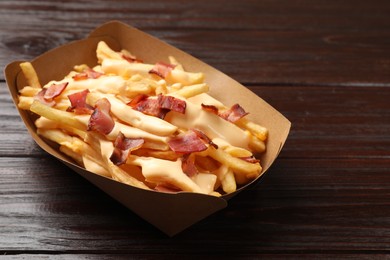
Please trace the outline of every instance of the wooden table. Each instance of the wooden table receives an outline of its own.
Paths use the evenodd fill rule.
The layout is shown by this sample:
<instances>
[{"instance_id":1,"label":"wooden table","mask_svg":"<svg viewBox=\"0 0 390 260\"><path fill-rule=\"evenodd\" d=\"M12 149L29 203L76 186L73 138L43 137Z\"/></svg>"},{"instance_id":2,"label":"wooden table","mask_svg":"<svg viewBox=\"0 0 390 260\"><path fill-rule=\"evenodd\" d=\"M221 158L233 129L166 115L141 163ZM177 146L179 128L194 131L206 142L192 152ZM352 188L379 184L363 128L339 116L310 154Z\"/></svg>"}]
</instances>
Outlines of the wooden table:
<instances>
[{"instance_id":1,"label":"wooden table","mask_svg":"<svg viewBox=\"0 0 390 260\"><path fill-rule=\"evenodd\" d=\"M71 0L53 1L1 0L0 5L0 64L2 68L10 61L20 59L28 60L52 48L86 36L93 28L109 20L120 20L155 36L191 54L231 76L253 91L285 115L293 123L290 136L280 156L259 184L233 198L227 208L205 219L171 239L45 153L34 143L20 119L8 93L3 74L0 79L0 255L7 259L38 257L81 258L150 258L191 256L212 258L224 255L239 258L365 258L383 258L390 252L390 2L385 0L311 1L307 0L275 1L263 0L219 1L146 1L102 0L80 1Z\"/></svg>"}]
</instances>

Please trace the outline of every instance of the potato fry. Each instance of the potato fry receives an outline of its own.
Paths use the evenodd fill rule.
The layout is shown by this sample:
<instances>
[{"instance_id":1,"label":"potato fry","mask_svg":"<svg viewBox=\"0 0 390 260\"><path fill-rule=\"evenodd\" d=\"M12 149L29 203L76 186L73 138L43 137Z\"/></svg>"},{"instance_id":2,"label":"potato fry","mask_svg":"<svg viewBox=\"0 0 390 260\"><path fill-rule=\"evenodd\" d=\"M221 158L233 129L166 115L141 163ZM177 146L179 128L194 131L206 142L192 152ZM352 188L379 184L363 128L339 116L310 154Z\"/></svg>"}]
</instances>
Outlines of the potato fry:
<instances>
[{"instance_id":1,"label":"potato fry","mask_svg":"<svg viewBox=\"0 0 390 260\"><path fill-rule=\"evenodd\" d=\"M74 160L77 164L83 166L84 168L84 164L83 159L81 155L75 152L70 148L68 146L62 145L59 148L60 151L66 155Z\"/></svg>"},{"instance_id":2,"label":"potato fry","mask_svg":"<svg viewBox=\"0 0 390 260\"><path fill-rule=\"evenodd\" d=\"M218 167L219 166L217 161L216 161L212 158L208 156L202 156L198 154L197 153L195 160L197 166L203 171L207 171L211 172L217 169Z\"/></svg>"},{"instance_id":3,"label":"potato fry","mask_svg":"<svg viewBox=\"0 0 390 260\"><path fill-rule=\"evenodd\" d=\"M46 138L59 144L67 147L73 151L81 155L86 154L94 158L98 158L99 154L94 150L86 143L80 139L76 137L71 136L64 132L64 131L56 129L38 129L37 132L40 135Z\"/></svg>"},{"instance_id":4,"label":"potato fry","mask_svg":"<svg viewBox=\"0 0 390 260\"><path fill-rule=\"evenodd\" d=\"M27 86L25 87L19 91L20 95L26 97L32 97L36 95L40 90L41 92L41 89L36 87Z\"/></svg>"},{"instance_id":5,"label":"potato fry","mask_svg":"<svg viewBox=\"0 0 390 260\"><path fill-rule=\"evenodd\" d=\"M209 90L208 85L204 83L200 83L202 84L198 84L186 86L183 87L178 90L171 92L172 94L180 96L185 98L189 98L206 92Z\"/></svg>"},{"instance_id":6,"label":"potato fry","mask_svg":"<svg viewBox=\"0 0 390 260\"><path fill-rule=\"evenodd\" d=\"M136 187L149 190L150 188L141 181L138 180L111 162L110 157L114 148L112 142L100 139L99 141L100 145L100 149L102 157L103 160L106 165L108 170L111 174L113 179L130 185Z\"/></svg>"},{"instance_id":7,"label":"potato fry","mask_svg":"<svg viewBox=\"0 0 390 260\"><path fill-rule=\"evenodd\" d=\"M249 157L253 155L252 152L249 151L245 149L238 147L232 146L228 146L224 148L224 151L231 155L231 156L236 157Z\"/></svg>"},{"instance_id":8,"label":"potato fry","mask_svg":"<svg viewBox=\"0 0 390 260\"><path fill-rule=\"evenodd\" d=\"M95 160L92 158L88 156L82 155L82 161L85 168L85 169L89 171L105 177L111 178L112 176L109 171L100 164Z\"/></svg>"},{"instance_id":9,"label":"potato fry","mask_svg":"<svg viewBox=\"0 0 390 260\"><path fill-rule=\"evenodd\" d=\"M36 72L34 68L30 62L24 62L20 64L20 66L25 77L30 87L37 88L42 88L40 83Z\"/></svg>"},{"instance_id":10,"label":"potato fry","mask_svg":"<svg viewBox=\"0 0 390 260\"><path fill-rule=\"evenodd\" d=\"M178 69L173 69L170 74L169 73L165 79L166 80L168 84L173 84L178 82L182 84L184 86L198 84L203 83L204 79L204 74L202 73L196 73L188 72Z\"/></svg>"},{"instance_id":11,"label":"potato fry","mask_svg":"<svg viewBox=\"0 0 390 260\"><path fill-rule=\"evenodd\" d=\"M117 59L121 60L123 59L121 53L116 52L111 49L105 42L102 41L98 43L96 52L97 54L98 61L101 62L105 59Z\"/></svg>"},{"instance_id":12,"label":"potato fry","mask_svg":"<svg viewBox=\"0 0 390 260\"><path fill-rule=\"evenodd\" d=\"M231 193L237 190L237 186L234 174L232 170L230 169L228 169L221 181L222 188L225 193Z\"/></svg>"},{"instance_id":13,"label":"potato fry","mask_svg":"<svg viewBox=\"0 0 390 260\"><path fill-rule=\"evenodd\" d=\"M44 117L39 117L35 122L36 127L39 129L60 129L64 130L71 135L80 137L83 141L85 139L87 134L86 132L70 126L57 122L51 120Z\"/></svg>"},{"instance_id":14,"label":"potato fry","mask_svg":"<svg viewBox=\"0 0 390 260\"><path fill-rule=\"evenodd\" d=\"M19 101L18 104L18 108L19 108L23 110L30 110L30 108L33 102L34 102L34 98L33 97L25 96L20 96L18 97Z\"/></svg>"},{"instance_id":15,"label":"potato fry","mask_svg":"<svg viewBox=\"0 0 390 260\"><path fill-rule=\"evenodd\" d=\"M151 157L168 160L173 161L175 161L180 158L180 155L170 150L158 150L146 148L142 148L135 151L132 154L139 156L146 157Z\"/></svg>"},{"instance_id":16,"label":"potato fry","mask_svg":"<svg viewBox=\"0 0 390 260\"><path fill-rule=\"evenodd\" d=\"M59 110L55 109L43 104L40 102L36 100L35 99L30 108L31 111L39 115L47 118L52 120L56 122L60 122L66 125L77 128L77 129L84 130L86 129L86 125L79 121L73 114L74 113Z\"/></svg>"},{"instance_id":17,"label":"potato fry","mask_svg":"<svg viewBox=\"0 0 390 260\"><path fill-rule=\"evenodd\" d=\"M258 153L261 153L265 151L266 150L266 146L264 142L265 141L263 141L252 135L250 135L250 139L249 146L252 150Z\"/></svg>"},{"instance_id":18,"label":"potato fry","mask_svg":"<svg viewBox=\"0 0 390 260\"><path fill-rule=\"evenodd\" d=\"M236 122L236 124L239 126L248 130L255 136L262 141L265 141L267 138L268 134L268 130L264 127L260 125L246 119L247 118L243 118Z\"/></svg>"},{"instance_id":19,"label":"potato fry","mask_svg":"<svg viewBox=\"0 0 390 260\"><path fill-rule=\"evenodd\" d=\"M147 94L145 95L151 94L153 90L157 88L158 87L157 85L154 89L150 84L148 84L145 82L131 82L127 81L126 92L126 96L132 98L140 94Z\"/></svg>"},{"instance_id":20,"label":"potato fry","mask_svg":"<svg viewBox=\"0 0 390 260\"><path fill-rule=\"evenodd\" d=\"M255 174L260 174L262 168L261 167L259 163L250 163L243 160L239 158L231 156L231 155L220 149L215 149L215 148L211 146L208 148L209 156L210 156L216 160L232 169L235 173L244 175L245 176Z\"/></svg>"},{"instance_id":21,"label":"potato fry","mask_svg":"<svg viewBox=\"0 0 390 260\"><path fill-rule=\"evenodd\" d=\"M171 64L175 66L175 69L184 71L184 69L181 63L178 62L175 57L171 56L168 57L170 64Z\"/></svg>"}]
</instances>

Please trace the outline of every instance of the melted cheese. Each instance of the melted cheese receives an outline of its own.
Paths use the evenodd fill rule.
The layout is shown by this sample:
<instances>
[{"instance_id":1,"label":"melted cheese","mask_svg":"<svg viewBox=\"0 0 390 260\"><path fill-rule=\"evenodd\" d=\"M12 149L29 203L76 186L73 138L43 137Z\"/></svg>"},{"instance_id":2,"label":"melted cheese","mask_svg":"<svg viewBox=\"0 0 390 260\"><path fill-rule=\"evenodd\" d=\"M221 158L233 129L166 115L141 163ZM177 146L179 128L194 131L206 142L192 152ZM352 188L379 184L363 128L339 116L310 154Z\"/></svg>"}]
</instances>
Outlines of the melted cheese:
<instances>
[{"instance_id":1,"label":"melted cheese","mask_svg":"<svg viewBox=\"0 0 390 260\"><path fill-rule=\"evenodd\" d=\"M124 92L126 87L126 82L122 77L118 76L111 75L109 76L102 76L98 78L94 79L76 80L77 81L71 80L69 80L69 83L66 89L69 90L82 90L86 89L93 90L97 90L103 93L105 93L120 94Z\"/></svg>"},{"instance_id":2,"label":"melted cheese","mask_svg":"<svg viewBox=\"0 0 390 260\"><path fill-rule=\"evenodd\" d=\"M133 75L139 74L140 75L144 76L149 77L149 71L155 66L151 64L137 63L129 63L128 61L124 60L108 59L104 59L102 63L102 70L107 74L115 74L121 76L125 78L129 78Z\"/></svg>"},{"instance_id":3,"label":"melted cheese","mask_svg":"<svg viewBox=\"0 0 390 260\"><path fill-rule=\"evenodd\" d=\"M181 166L181 160L173 161L166 160L149 157L142 157L130 156L130 161L134 164L142 167L142 173L148 182L149 181L155 183L169 183L185 191L196 192L201 193L205 193L203 189L202 189L183 172Z\"/></svg>"},{"instance_id":4,"label":"melted cheese","mask_svg":"<svg viewBox=\"0 0 390 260\"><path fill-rule=\"evenodd\" d=\"M214 191L214 187L216 183L217 177L215 174L207 173L198 173L192 178L195 183L202 189L203 193L210 194Z\"/></svg>"},{"instance_id":5,"label":"melted cheese","mask_svg":"<svg viewBox=\"0 0 390 260\"><path fill-rule=\"evenodd\" d=\"M195 73L183 71L184 70L174 69L167 75L166 80L169 84L177 83L181 83L184 86L202 83L204 79L204 74L199 72L200 73Z\"/></svg>"},{"instance_id":6,"label":"melted cheese","mask_svg":"<svg viewBox=\"0 0 390 260\"><path fill-rule=\"evenodd\" d=\"M168 113L165 119L169 122L181 128L188 129L194 128L203 131L210 139L219 138L228 142L232 145L248 149L249 140L249 136L245 131L238 127L234 124L223 119L217 115L209 112L202 109L200 105L197 105L187 100L186 110L185 114L181 114L173 112Z\"/></svg>"},{"instance_id":7,"label":"melted cheese","mask_svg":"<svg viewBox=\"0 0 390 260\"><path fill-rule=\"evenodd\" d=\"M201 93L201 94L188 98L189 101L200 106L201 106L202 103L206 105L212 105L218 108L219 109L224 109L226 108L224 104L219 101L206 93Z\"/></svg>"},{"instance_id":8,"label":"melted cheese","mask_svg":"<svg viewBox=\"0 0 390 260\"><path fill-rule=\"evenodd\" d=\"M119 133L120 132L121 132L128 138L142 138L162 143L166 143L167 141L167 137L158 136L134 127L129 126L115 121L115 125L111 132L107 135L106 136L107 138L111 140L115 140Z\"/></svg>"},{"instance_id":9,"label":"melted cheese","mask_svg":"<svg viewBox=\"0 0 390 260\"><path fill-rule=\"evenodd\" d=\"M141 112L135 110L131 108L113 96L106 95L101 97L106 97L109 101L111 105L111 112L117 117L131 125L138 128L143 130L157 135L166 136L174 133L177 129L177 127L159 118L152 116L146 115Z\"/></svg>"},{"instance_id":10,"label":"melted cheese","mask_svg":"<svg viewBox=\"0 0 390 260\"><path fill-rule=\"evenodd\" d=\"M114 127L111 132L107 135L105 136L110 140L115 140L119 133L120 132L121 132L128 138L142 138L164 144L167 142L167 137L156 135L153 134L134 127L129 126L116 121ZM86 126L88 126L90 115L77 115L76 114L75 119Z\"/></svg>"}]
</instances>

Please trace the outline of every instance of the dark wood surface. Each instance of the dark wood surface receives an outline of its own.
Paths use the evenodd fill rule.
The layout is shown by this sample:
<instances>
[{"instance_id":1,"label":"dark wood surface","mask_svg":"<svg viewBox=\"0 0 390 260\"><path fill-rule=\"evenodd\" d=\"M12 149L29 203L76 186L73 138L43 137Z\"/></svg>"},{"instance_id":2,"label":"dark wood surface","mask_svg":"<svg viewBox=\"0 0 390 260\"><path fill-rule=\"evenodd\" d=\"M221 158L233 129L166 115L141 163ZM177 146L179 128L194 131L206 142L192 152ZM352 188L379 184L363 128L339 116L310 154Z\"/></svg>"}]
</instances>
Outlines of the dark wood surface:
<instances>
[{"instance_id":1,"label":"dark wood surface","mask_svg":"<svg viewBox=\"0 0 390 260\"><path fill-rule=\"evenodd\" d=\"M7 259L48 257L86 259L170 258L231 256L236 258L355 259L390 258L390 1L311 1L307 0L279 1L264 0L218 1L106 1L102 0L80 1L67 0L57 1L2 1L0 3L0 64L2 68L12 60L30 59L52 48L76 39L84 38L92 29L109 20L120 20L155 36L199 58L236 79L253 91L285 115L293 124L289 138L280 156L259 184L233 198L227 208L205 219L171 239L45 153L35 144L27 132L10 98L3 75L0 79L0 257Z\"/></svg>"}]
</instances>

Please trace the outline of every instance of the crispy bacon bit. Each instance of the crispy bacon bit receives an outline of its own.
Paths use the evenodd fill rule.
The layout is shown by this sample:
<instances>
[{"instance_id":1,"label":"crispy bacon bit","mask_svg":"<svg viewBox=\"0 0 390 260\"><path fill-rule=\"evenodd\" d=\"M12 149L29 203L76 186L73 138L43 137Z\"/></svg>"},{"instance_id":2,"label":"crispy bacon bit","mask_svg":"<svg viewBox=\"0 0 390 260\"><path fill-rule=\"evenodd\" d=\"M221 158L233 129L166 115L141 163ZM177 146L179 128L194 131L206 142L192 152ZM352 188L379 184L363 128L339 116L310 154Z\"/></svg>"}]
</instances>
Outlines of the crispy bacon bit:
<instances>
[{"instance_id":1,"label":"crispy bacon bit","mask_svg":"<svg viewBox=\"0 0 390 260\"><path fill-rule=\"evenodd\" d=\"M132 100L129 105L133 107L132 108L145 114L158 117L162 119L164 118L167 111L163 111L160 107L159 104L158 99L154 99L148 97L144 98L140 98L140 100L134 101Z\"/></svg>"},{"instance_id":2,"label":"crispy bacon bit","mask_svg":"<svg viewBox=\"0 0 390 260\"><path fill-rule=\"evenodd\" d=\"M220 116L222 118L230 122L234 123L240 119L241 118L245 116L250 113L245 112L245 110L238 104L233 105L231 108L222 112L219 112L219 109L213 105L206 105L202 103L201 105L203 110L207 111Z\"/></svg>"},{"instance_id":3,"label":"crispy bacon bit","mask_svg":"<svg viewBox=\"0 0 390 260\"><path fill-rule=\"evenodd\" d=\"M203 110L210 112L214 114L218 115L219 110L218 109L216 106L212 105L206 105L202 103L201 105Z\"/></svg>"},{"instance_id":4,"label":"crispy bacon bit","mask_svg":"<svg viewBox=\"0 0 390 260\"><path fill-rule=\"evenodd\" d=\"M258 163L261 161L252 156L248 156L250 157L238 157L241 159L245 161L251 163L255 163L253 164Z\"/></svg>"},{"instance_id":5,"label":"crispy bacon bit","mask_svg":"<svg viewBox=\"0 0 390 260\"><path fill-rule=\"evenodd\" d=\"M51 100L58 96L64 91L68 84L68 82L64 82L64 83L57 84L53 83L52 85L48 87L44 94L44 99L49 100Z\"/></svg>"},{"instance_id":6,"label":"crispy bacon bit","mask_svg":"<svg viewBox=\"0 0 390 260\"><path fill-rule=\"evenodd\" d=\"M54 98L60 95L64 90L68 84L68 82L63 82L65 83L56 84L54 83L50 86L48 88L44 88L40 91L34 96L34 99L38 100L46 105L53 107L55 104Z\"/></svg>"},{"instance_id":7,"label":"crispy bacon bit","mask_svg":"<svg viewBox=\"0 0 390 260\"><path fill-rule=\"evenodd\" d=\"M234 123L235 122L248 114L239 104L235 104L229 109L221 113L219 113L219 116L230 122Z\"/></svg>"},{"instance_id":8,"label":"crispy bacon bit","mask_svg":"<svg viewBox=\"0 0 390 260\"><path fill-rule=\"evenodd\" d=\"M141 138L126 138L122 132L119 132L119 133L114 143L114 150L110 158L111 161L116 165L120 165L126 162L128 156L130 152L140 148L143 144L145 139Z\"/></svg>"},{"instance_id":9,"label":"crispy bacon bit","mask_svg":"<svg viewBox=\"0 0 390 260\"><path fill-rule=\"evenodd\" d=\"M195 165L195 156L191 156L191 154L185 154L182 158L182 169L185 174L190 177L192 177L198 174L198 170Z\"/></svg>"},{"instance_id":10,"label":"crispy bacon bit","mask_svg":"<svg viewBox=\"0 0 390 260\"><path fill-rule=\"evenodd\" d=\"M174 111L183 114L185 113L186 106L186 102L183 100L176 98L172 96L165 96L161 94L159 94L158 99L159 105L161 109L166 109L170 111Z\"/></svg>"},{"instance_id":11,"label":"crispy bacon bit","mask_svg":"<svg viewBox=\"0 0 390 260\"><path fill-rule=\"evenodd\" d=\"M169 64L162 62L157 62L154 67L149 71L150 74L154 74L160 77L165 79L171 71L172 70L175 68L175 65Z\"/></svg>"},{"instance_id":12,"label":"crispy bacon bit","mask_svg":"<svg viewBox=\"0 0 390 260\"><path fill-rule=\"evenodd\" d=\"M93 112L89 120L87 130L90 131L95 131L97 132L105 135L110 133L116 124L110 114L110 110L111 106L110 102L105 98L102 98L97 101Z\"/></svg>"},{"instance_id":13,"label":"crispy bacon bit","mask_svg":"<svg viewBox=\"0 0 390 260\"><path fill-rule=\"evenodd\" d=\"M71 104L71 106L66 110L70 112L75 112L75 114L91 114L93 111L93 107L86 103L86 99L89 92L88 88L87 90L86 88L85 90L68 95L68 99L70 100Z\"/></svg>"},{"instance_id":14,"label":"crispy bacon bit","mask_svg":"<svg viewBox=\"0 0 390 260\"><path fill-rule=\"evenodd\" d=\"M122 54L122 58L126 60L130 63L143 63L143 60L138 59L134 56L128 55L130 54Z\"/></svg>"},{"instance_id":15,"label":"crispy bacon bit","mask_svg":"<svg viewBox=\"0 0 390 260\"><path fill-rule=\"evenodd\" d=\"M163 119L169 111L173 111L185 114L186 105L186 101L170 96L165 96L160 93L157 99L153 98L150 98L146 95L142 94L137 96L131 101L127 104L134 109L148 115L155 116Z\"/></svg>"},{"instance_id":16,"label":"crispy bacon bit","mask_svg":"<svg viewBox=\"0 0 390 260\"><path fill-rule=\"evenodd\" d=\"M51 99L50 100L46 100L44 97L47 90L47 88L44 88L38 92L34 97L35 100L37 100L46 105L52 107L55 105L55 101Z\"/></svg>"},{"instance_id":17,"label":"crispy bacon bit","mask_svg":"<svg viewBox=\"0 0 390 260\"><path fill-rule=\"evenodd\" d=\"M87 68L83 70L83 72L77 74L72 77L75 81L90 79L96 79L103 75L103 73L98 72L90 68Z\"/></svg>"},{"instance_id":18,"label":"crispy bacon bit","mask_svg":"<svg viewBox=\"0 0 390 260\"><path fill-rule=\"evenodd\" d=\"M139 94L136 96L129 102L126 104L133 108L134 108L138 105L137 104L144 100L148 98L149 96L145 94Z\"/></svg>"},{"instance_id":19,"label":"crispy bacon bit","mask_svg":"<svg viewBox=\"0 0 390 260\"><path fill-rule=\"evenodd\" d=\"M196 129L192 129L202 141L212 146L216 149L218 149L218 146L214 143L212 141L203 131Z\"/></svg>"},{"instance_id":20,"label":"crispy bacon bit","mask_svg":"<svg viewBox=\"0 0 390 260\"><path fill-rule=\"evenodd\" d=\"M194 130L190 130L184 134L179 135L170 139L168 142L169 147L175 152L178 153L186 154L194 152L199 152L203 151L207 149L207 147L205 143Z\"/></svg>"}]
</instances>

